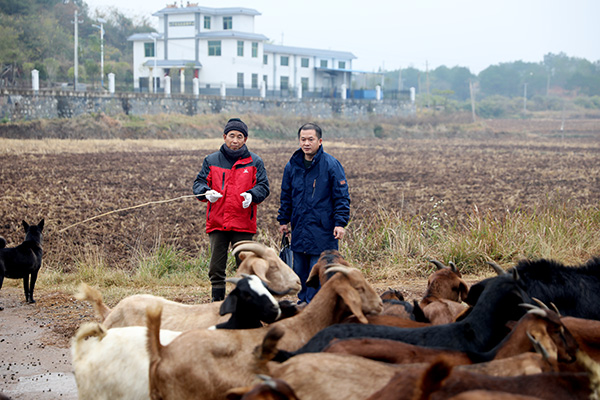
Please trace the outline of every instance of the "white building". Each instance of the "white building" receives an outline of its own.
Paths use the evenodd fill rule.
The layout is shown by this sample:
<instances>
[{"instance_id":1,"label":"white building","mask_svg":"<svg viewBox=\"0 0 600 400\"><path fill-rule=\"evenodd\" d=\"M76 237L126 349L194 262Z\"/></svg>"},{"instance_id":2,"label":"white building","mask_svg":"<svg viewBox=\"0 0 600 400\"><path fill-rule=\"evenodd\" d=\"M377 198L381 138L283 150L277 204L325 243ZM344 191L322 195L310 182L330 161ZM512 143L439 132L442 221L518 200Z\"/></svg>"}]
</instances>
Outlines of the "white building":
<instances>
[{"instance_id":1,"label":"white building","mask_svg":"<svg viewBox=\"0 0 600 400\"><path fill-rule=\"evenodd\" d=\"M261 14L252 8L210 8L188 3L187 7L168 6L152 15L159 17L158 33L135 34L127 39L133 42L134 87L136 91L153 91L155 84L158 91L164 84L163 76L171 77L172 93L191 92L192 78L198 77L200 93L217 94L224 89L230 94L249 95L259 95L261 87L270 95L308 95L312 92L339 92L342 87L351 87L352 60L356 58L351 52L312 49L270 44L266 36L254 32L254 17Z\"/></svg>"}]
</instances>

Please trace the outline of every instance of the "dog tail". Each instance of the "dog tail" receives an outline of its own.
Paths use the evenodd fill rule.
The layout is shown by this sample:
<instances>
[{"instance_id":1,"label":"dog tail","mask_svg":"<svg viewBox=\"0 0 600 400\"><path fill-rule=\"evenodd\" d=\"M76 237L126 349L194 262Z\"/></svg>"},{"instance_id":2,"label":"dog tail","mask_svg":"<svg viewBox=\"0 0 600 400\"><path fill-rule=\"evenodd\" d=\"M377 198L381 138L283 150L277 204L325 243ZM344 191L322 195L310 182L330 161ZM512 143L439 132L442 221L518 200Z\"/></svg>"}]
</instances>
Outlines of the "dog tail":
<instances>
[{"instance_id":1,"label":"dog tail","mask_svg":"<svg viewBox=\"0 0 600 400\"><path fill-rule=\"evenodd\" d=\"M6 240L2 237L0 237L0 249L5 248L6 246Z\"/></svg>"},{"instance_id":2,"label":"dog tail","mask_svg":"<svg viewBox=\"0 0 600 400\"><path fill-rule=\"evenodd\" d=\"M79 300L87 301L91 303L93 307L97 317L103 322L112 310L103 302L103 298L101 293L97 290L82 282L79 287L79 291L75 294L75 298Z\"/></svg>"}]
</instances>

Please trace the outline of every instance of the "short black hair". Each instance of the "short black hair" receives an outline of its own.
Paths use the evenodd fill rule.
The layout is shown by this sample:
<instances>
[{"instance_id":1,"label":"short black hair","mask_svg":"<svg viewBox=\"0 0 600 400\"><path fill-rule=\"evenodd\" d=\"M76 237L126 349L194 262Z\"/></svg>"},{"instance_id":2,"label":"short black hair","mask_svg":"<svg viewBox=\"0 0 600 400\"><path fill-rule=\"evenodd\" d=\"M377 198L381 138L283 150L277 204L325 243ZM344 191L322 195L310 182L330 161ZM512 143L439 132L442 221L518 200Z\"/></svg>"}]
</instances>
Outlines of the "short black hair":
<instances>
[{"instance_id":1,"label":"short black hair","mask_svg":"<svg viewBox=\"0 0 600 400\"><path fill-rule=\"evenodd\" d=\"M315 130L318 139L322 139L322 131L320 127L315 123L305 123L299 128L298 133L298 139L300 136L301 131L306 130Z\"/></svg>"}]
</instances>

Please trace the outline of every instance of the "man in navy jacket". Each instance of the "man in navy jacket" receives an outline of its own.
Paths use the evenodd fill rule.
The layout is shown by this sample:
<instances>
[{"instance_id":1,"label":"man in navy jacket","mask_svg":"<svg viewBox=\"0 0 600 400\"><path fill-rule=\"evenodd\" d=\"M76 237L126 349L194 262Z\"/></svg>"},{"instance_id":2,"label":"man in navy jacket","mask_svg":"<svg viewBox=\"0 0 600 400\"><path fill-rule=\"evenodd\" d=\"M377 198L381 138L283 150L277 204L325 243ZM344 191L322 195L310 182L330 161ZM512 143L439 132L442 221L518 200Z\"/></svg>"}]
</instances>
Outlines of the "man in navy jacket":
<instances>
[{"instance_id":1,"label":"man in navy jacket","mask_svg":"<svg viewBox=\"0 0 600 400\"><path fill-rule=\"evenodd\" d=\"M298 134L300 148L293 155L285 167L281 187L280 206L277 219L280 225L279 229L282 235L289 233L288 223L291 223L291 248L294 254L293 269L301 280L302 288L298 295L300 301L309 303L318 289L306 288L306 281L312 267L324 250L338 249L338 242L345 234L345 227L348 223L350 212L350 198L344 170L339 161L329 154L323 151L321 127L313 123L307 123L300 127Z\"/></svg>"}]
</instances>

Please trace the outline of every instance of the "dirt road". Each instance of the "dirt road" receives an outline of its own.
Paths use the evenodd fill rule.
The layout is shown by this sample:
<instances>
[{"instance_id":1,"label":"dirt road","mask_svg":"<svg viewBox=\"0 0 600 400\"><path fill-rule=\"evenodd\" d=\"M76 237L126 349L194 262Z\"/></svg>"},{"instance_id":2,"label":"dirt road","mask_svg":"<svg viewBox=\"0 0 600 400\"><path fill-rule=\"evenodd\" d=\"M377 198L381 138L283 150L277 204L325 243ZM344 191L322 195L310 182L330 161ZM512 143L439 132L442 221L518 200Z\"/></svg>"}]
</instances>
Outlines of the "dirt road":
<instances>
[{"instance_id":1,"label":"dirt road","mask_svg":"<svg viewBox=\"0 0 600 400\"><path fill-rule=\"evenodd\" d=\"M91 308L69 296L58 292L44 292L36 293L37 303L32 305L24 302L24 296L21 288L5 287L0 290L0 306L5 307L0 313L0 392L13 399L42 400L58 399L77 400L77 391L75 379L72 370L69 343L70 338L75 330L83 320L89 320L92 315Z\"/></svg>"}]
</instances>

